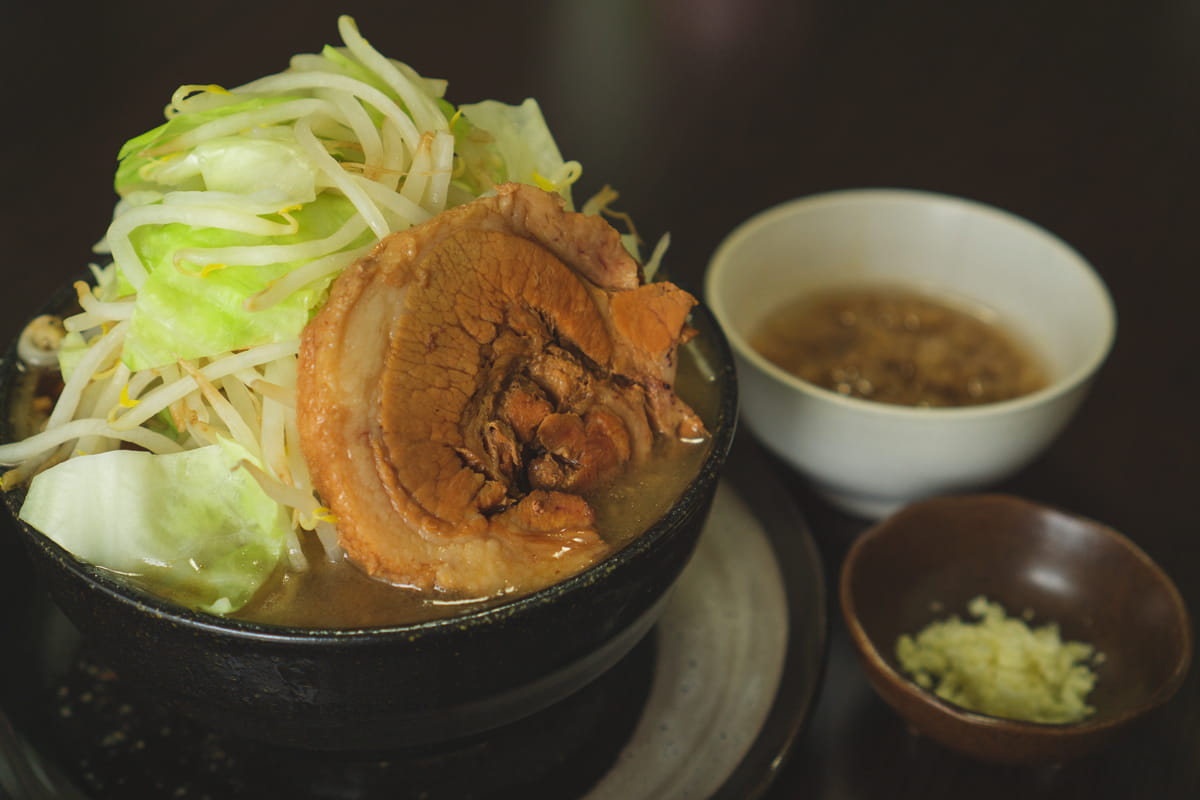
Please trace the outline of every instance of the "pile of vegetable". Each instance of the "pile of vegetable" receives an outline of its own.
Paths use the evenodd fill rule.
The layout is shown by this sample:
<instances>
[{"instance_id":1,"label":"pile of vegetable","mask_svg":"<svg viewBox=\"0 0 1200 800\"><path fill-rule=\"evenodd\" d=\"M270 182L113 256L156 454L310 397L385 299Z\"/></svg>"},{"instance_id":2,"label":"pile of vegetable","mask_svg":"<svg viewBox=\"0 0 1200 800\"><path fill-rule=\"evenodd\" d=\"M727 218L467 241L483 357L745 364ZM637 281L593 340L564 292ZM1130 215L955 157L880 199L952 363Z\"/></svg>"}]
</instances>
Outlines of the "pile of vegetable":
<instances>
[{"instance_id":1,"label":"pile of vegetable","mask_svg":"<svg viewBox=\"0 0 1200 800\"><path fill-rule=\"evenodd\" d=\"M161 583L188 606L229 614L245 603L279 565L305 569L304 539L316 535L329 558L339 557L334 521L313 490L298 442L295 418L296 356L301 330L324 301L333 278L387 233L404 229L482 195L503 181L523 182L561 193L571 208L570 188L580 175L579 163L564 161L534 99L515 106L493 101L454 106L443 97L447 86L375 51L347 16L338 21L343 46L293 58L289 69L230 90L215 86L182 86L166 108L166 123L129 141L120 151L115 187L120 198L100 250L111 253L111 264L92 267L94 282L75 285L82 312L67 318L57 361L65 383L43 432L0 447L0 463L14 465L3 477L5 489L29 484L20 517L87 562ZM607 190L582 209L595 213L615 195Z\"/></svg>"}]
</instances>

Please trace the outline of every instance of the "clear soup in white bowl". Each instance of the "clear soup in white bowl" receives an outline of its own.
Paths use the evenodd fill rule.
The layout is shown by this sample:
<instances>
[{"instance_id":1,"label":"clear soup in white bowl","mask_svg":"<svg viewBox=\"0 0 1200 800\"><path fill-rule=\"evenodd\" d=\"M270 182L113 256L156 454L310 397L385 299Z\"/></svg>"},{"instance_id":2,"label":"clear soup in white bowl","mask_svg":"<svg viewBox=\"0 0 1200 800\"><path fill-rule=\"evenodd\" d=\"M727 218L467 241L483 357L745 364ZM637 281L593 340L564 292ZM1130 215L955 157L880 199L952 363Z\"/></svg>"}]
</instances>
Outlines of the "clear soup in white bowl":
<instances>
[{"instance_id":1,"label":"clear soup in white bowl","mask_svg":"<svg viewBox=\"0 0 1200 800\"><path fill-rule=\"evenodd\" d=\"M840 191L797 199L763 211L735 228L712 255L705 280L706 300L729 338L737 361L743 422L758 439L809 479L831 502L856 515L877 518L921 497L977 488L1002 480L1039 455L1068 423L1112 347L1117 320L1109 292L1091 265L1074 249L1041 227L1005 211L965 199L914 190L876 189ZM1042 387L1002 401L943 407L903 405L848 395L800 378L767 358L752 343L769 319L805 298L836 290L908 290L996 326L1027 350L1046 375Z\"/></svg>"}]
</instances>

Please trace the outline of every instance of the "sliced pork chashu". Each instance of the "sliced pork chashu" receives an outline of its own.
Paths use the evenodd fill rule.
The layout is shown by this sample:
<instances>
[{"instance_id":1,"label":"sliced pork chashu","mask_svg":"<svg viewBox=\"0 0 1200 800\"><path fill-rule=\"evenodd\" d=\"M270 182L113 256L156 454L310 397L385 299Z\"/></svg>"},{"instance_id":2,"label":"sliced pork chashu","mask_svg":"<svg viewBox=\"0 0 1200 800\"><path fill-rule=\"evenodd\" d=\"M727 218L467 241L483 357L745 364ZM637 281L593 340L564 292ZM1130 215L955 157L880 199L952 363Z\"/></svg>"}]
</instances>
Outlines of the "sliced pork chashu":
<instances>
[{"instance_id":1,"label":"sliced pork chashu","mask_svg":"<svg viewBox=\"0 0 1200 800\"><path fill-rule=\"evenodd\" d=\"M330 299L304 331L298 380L298 418L303 451L319 494L336 516L339 539L350 557L371 575L397 584L472 596L540 589L586 567L608 551L584 495L648 456L656 436L704 437L703 423L673 392L677 346L691 334L685 319L696 301L671 283L640 284L637 264L624 249L615 230L599 218L564 211L560 197L535 188L512 184L499 187L496 195L445 212L423 224L387 237L335 281Z\"/></svg>"}]
</instances>

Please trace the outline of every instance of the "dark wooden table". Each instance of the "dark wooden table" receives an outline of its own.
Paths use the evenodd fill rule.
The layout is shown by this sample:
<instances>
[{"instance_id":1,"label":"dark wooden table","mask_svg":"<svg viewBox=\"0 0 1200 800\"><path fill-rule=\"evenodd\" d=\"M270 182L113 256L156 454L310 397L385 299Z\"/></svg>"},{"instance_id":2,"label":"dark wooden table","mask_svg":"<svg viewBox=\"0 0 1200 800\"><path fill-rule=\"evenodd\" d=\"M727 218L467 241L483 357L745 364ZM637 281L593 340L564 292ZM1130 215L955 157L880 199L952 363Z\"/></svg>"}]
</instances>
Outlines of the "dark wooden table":
<instances>
[{"instance_id":1,"label":"dark wooden table","mask_svg":"<svg viewBox=\"0 0 1200 800\"><path fill-rule=\"evenodd\" d=\"M800 195L853 186L913 187L961 195L1017 212L1061 235L1093 262L1113 292L1120 320L1116 345L1081 413L1046 455L1000 488L1102 520L1126 532L1171 573L1194 613L1200 614L1200 445L1197 313L1200 296L1200 5L1183 0L1106 3L1089 0L773 2L769 0L596 0L592 2L348 2L338 5L217 0L188 5L115 1L89 4L6 3L3 31L3 241L10 251L0 298L0 334L7 341L28 309L83 265L108 222L115 151L125 139L159 122L161 107L181 82L236 84L283 68L289 55L336 42L335 14L350 11L375 45L426 74L448 78L454 100L539 98L565 156L583 162L582 193L612 184L648 239L670 230L669 268L677 280L697 290L709 254L726 231L757 210ZM865 684L834 607L827 677L811 723L778 777L769 797L995 797L1186 798L1200 796L1200 667L1168 706L1106 753L1082 762L1038 769L981 767L912 736ZM863 523L840 515L810 496L799 477L781 468L822 549L832 586L846 545Z\"/></svg>"}]
</instances>

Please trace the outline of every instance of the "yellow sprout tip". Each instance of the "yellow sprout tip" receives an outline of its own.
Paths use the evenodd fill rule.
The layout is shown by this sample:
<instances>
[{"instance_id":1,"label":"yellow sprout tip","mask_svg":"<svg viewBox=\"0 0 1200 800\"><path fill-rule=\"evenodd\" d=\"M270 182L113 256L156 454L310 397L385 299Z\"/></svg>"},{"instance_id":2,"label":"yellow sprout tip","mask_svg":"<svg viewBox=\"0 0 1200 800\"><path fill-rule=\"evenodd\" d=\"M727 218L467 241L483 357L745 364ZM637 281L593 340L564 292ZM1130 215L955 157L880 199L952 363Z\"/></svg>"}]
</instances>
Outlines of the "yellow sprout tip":
<instances>
[{"instance_id":1,"label":"yellow sprout tip","mask_svg":"<svg viewBox=\"0 0 1200 800\"><path fill-rule=\"evenodd\" d=\"M217 84L189 84L180 87L180 91L184 92L188 94L204 92L216 94L227 95L233 94L229 90L224 87Z\"/></svg>"},{"instance_id":2,"label":"yellow sprout tip","mask_svg":"<svg viewBox=\"0 0 1200 800\"><path fill-rule=\"evenodd\" d=\"M118 403L123 407L128 408L136 407L141 401L130 397L128 383L121 390Z\"/></svg>"},{"instance_id":3,"label":"yellow sprout tip","mask_svg":"<svg viewBox=\"0 0 1200 800\"><path fill-rule=\"evenodd\" d=\"M537 170L533 170L532 175L532 180L537 187L549 192L557 191L557 187L555 183L541 175Z\"/></svg>"}]
</instances>

